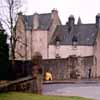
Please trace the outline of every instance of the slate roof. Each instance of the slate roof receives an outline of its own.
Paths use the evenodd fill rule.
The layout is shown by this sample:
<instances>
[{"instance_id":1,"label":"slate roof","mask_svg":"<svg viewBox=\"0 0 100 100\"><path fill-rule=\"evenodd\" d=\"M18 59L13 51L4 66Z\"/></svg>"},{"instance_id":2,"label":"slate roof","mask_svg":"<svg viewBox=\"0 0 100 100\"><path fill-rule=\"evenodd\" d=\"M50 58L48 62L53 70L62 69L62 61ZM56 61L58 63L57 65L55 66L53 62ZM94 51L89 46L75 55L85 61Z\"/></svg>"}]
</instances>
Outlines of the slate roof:
<instances>
[{"instance_id":1,"label":"slate roof","mask_svg":"<svg viewBox=\"0 0 100 100\"><path fill-rule=\"evenodd\" d=\"M51 22L51 13L46 13L44 14L39 14L39 29L46 30L48 29ZM33 22L34 15L23 15L24 20L22 21L24 21L25 29L25 30L29 30L32 29L33 25L34 27Z\"/></svg>"},{"instance_id":2,"label":"slate roof","mask_svg":"<svg viewBox=\"0 0 100 100\"><path fill-rule=\"evenodd\" d=\"M69 27L68 25L60 25L57 27L55 32L51 40L50 44L55 44L56 40L56 38L59 38L61 46L62 45L72 45L72 41L73 37L76 37L77 39L77 44L80 45L85 45L90 46L94 44L96 36L97 28L96 29L96 24L80 24L78 25L79 24L74 25L71 31L70 32Z\"/></svg>"}]
</instances>

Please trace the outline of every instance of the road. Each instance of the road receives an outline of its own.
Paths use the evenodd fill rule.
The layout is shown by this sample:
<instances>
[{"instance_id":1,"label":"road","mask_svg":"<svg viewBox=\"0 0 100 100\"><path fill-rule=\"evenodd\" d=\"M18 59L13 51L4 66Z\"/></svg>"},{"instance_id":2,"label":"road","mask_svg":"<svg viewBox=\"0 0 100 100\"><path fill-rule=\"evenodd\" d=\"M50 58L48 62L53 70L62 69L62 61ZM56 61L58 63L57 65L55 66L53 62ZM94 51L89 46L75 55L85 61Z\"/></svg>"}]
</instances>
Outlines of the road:
<instances>
[{"instance_id":1,"label":"road","mask_svg":"<svg viewBox=\"0 0 100 100\"><path fill-rule=\"evenodd\" d=\"M72 96L79 96L83 97L92 98L96 100L100 100L100 83L90 83L86 84L80 83L78 84L44 84L43 87L43 94L46 95L57 95Z\"/></svg>"}]
</instances>

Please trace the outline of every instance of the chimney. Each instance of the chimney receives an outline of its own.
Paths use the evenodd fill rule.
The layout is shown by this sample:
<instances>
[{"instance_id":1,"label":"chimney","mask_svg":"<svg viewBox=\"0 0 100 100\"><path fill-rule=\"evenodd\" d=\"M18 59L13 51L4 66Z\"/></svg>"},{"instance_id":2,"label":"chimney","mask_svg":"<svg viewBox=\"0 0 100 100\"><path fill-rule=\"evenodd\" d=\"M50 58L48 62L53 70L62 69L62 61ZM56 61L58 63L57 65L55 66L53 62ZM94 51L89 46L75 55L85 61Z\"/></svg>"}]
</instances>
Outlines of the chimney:
<instances>
[{"instance_id":1,"label":"chimney","mask_svg":"<svg viewBox=\"0 0 100 100\"><path fill-rule=\"evenodd\" d=\"M96 15L96 25L99 30L100 28L100 13Z\"/></svg>"},{"instance_id":2,"label":"chimney","mask_svg":"<svg viewBox=\"0 0 100 100\"><path fill-rule=\"evenodd\" d=\"M39 14L37 13L35 13L33 17L33 29L38 29L39 27Z\"/></svg>"},{"instance_id":3,"label":"chimney","mask_svg":"<svg viewBox=\"0 0 100 100\"><path fill-rule=\"evenodd\" d=\"M21 16L23 13L20 11L18 14L18 16Z\"/></svg>"},{"instance_id":4,"label":"chimney","mask_svg":"<svg viewBox=\"0 0 100 100\"><path fill-rule=\"evenodd\" d=\"M52 18L56 18L54 17L58 16L58 10L54 8L52 11Z\"/></svg>"}]
</instances>

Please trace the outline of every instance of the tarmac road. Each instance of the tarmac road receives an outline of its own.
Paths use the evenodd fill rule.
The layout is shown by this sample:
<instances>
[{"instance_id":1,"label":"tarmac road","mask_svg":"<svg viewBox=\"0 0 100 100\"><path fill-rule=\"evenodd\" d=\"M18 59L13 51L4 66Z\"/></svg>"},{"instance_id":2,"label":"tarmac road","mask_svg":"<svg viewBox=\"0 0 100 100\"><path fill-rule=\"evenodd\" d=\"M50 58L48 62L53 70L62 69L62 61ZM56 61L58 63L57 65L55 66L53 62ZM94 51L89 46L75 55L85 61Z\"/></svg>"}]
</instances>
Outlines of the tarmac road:
<instances>
[{"instance_id":1,"label":"tarmac road","mask_svg":"<svg viewBox=\"0 0 100 100\"><path fill-rule=\"evenodd\" d=\"M57 95L72 96L78 96L90 98L97 100L100 100L100 83L86 83L88 84L83 83L71 84L66 84L68 83L64 84L66 83L62 84L63 83L58 84L54 83L56 84L44 84L43 87L43 94L46 95Z\"/></svg>"}]
</instances>

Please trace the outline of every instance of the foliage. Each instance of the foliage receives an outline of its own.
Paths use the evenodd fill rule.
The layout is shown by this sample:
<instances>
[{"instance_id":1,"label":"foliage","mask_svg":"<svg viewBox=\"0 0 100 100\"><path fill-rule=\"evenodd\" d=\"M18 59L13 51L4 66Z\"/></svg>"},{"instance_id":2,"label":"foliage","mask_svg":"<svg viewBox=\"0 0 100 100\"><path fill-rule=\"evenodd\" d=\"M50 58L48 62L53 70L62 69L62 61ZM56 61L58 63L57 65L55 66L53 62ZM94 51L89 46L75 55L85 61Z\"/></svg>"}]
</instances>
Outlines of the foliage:
<instances>
[{"instance_id":1,"label":"foliage","mask_svg":"<svg viewBox=\"0 0 100 100\"><path fill-rule=\"evenodd\" d=\"M0 31L0 79L5 79L7 76L8 68L8 64L9 54L8 45L6 41L7 40L7 36L8 35L4 34L4 31Z\"/></svg>"},{"instance_id":2,"label":"foliage","mask_svg":"<svg viewBox=\"0 0 100 100\"><path fill-rule=\"evenodd\" d=\"M6 41L7 40L7 36L8 35L4 34L4 32L0 32L0 63L7 61L8 61L8 45Z\"/></svg>"},{"instance_id":3,"label":"foliage","mask_svg":"<svg viewBox=\"0 0 100 100\"><path fill-rule=\"evenodd\" d=\"M15 50L17 38L16 37L16 32L14 30L15 25L17 21L17 17L19 17L17 15L19 11L19 10L21 7L21 0L3 0L1 4L0 2L0 5L2 9L0 17L2 17L0 19L3 23L5 27L6 26L7 27L7 31L9 32L6 32L10 34L10 40L11 54L10 56L12 60L12 66L14 66L15 56Z\"/></svg>"},{"instance_id":4,"label":"foliage","mask_svg":"<svg viewBox=\"0 0 100 100\"><path fill-rule=\"evenodd\" d=\"M15 92L11 92L9 93L1 93L0 96L0 100L91 100L93 99L88 99L80 97L74 96L67 96L69 97L63 96L50 96L38 95L30 93L19 93Z\"/></svg>"}]
</instances>

